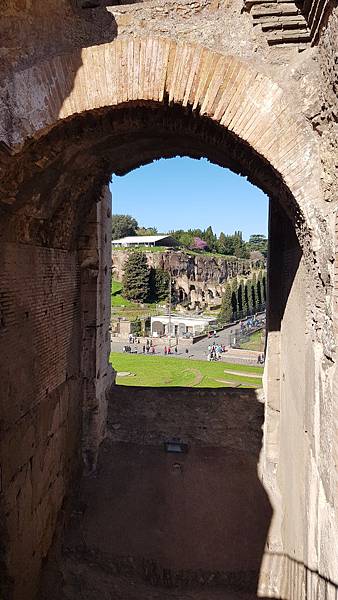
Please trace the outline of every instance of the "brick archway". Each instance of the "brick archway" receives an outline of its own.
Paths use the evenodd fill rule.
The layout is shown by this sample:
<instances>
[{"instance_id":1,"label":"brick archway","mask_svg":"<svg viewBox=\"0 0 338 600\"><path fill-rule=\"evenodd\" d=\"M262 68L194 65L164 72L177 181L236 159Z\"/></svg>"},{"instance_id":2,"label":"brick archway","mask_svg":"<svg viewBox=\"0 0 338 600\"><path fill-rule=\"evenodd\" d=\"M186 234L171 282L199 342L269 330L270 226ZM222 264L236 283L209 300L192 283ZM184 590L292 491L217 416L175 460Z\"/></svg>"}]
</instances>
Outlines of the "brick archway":
<instances>
[{"instance_id":1,"label":"brick archway","mask_svg":"<svg viewBox=\"0 0 338 600\"><path fill-rule=\"evenodd\" d=\"M0 139L14 152L19 151L27 140L40 137L60 123L93 110L144 103L159 103L163 105L179 105L195 114L208 117L231 132L266 160L280 175L294 197L306 220L315 228L312 206L319 194L319 177L317 148L310 127L302 116L293 114L292 104L279 85L252 66L234 57L217 53L202 47L174 42L164 38L149 37L139 38L118 38L112 43L83 49L80 67L78 56L67 54L39 64L16 75L17 94L11 117L15 128L6 127L6 131L0 129ZM27 98L24 104L20 98Z\"/></svg>"},{"instance_id":2,"label":"brick archway","mask_svg":"<svg viewBox=\"0 0 338 600\"><path fill-rule=\"evenodd\" d=\"M4 380L11 392L13 412L6 414L7 439L25 436L34 449L31 463L25 456L15 456L5 477L10 481L8 498L17 493L16 471L28 473L22 495L24 504L30 496L31 475L34 485L43 476L48 490L38 490L36 504L46 503L41 540L35 532L39 516L38 510L26 521L24 533L38 549L33 562L33 588L36 583L42 558L49 547L58 513L76 462L76 444L80 445L81 401L89 416L85 426L94 437L94 455L102 438L104 413L97 420L99 395L104 395L104 388L88 390L89 403L82 388L105 374L99 367L107 360L104 342L90 339L87 345L99 349L101 363L90 356L91 370L86 368L79 349L81 329L94 329L100 318L96 303L97 248L104 238L93 213L88 221L88 246L79 244L87 233L80 225L82 208L92 208L102 186L113 169L123 172L159 157L184 153L196 156L207 155L210 159L244 173L287 208L293 201L292 243L295 227L300 236L307 230L308 263L325 233L317 217L320 179L317 143L310 126L303 116L293 114L292 104L278 85L248 63L203 48L152 37L118 39L110 44L83 49L81 59L70 54L59 56L16 74L10 118L0 136L6 148L3 194L4 218L0 228L5 240L5 298L9 316L4 315L5 330L8 324L8 355ZM62 348L49 365L51 342L46 319L50 305L54 310L51 321ZM301 278L290 310L305 306L302 293L315 304L311 288L301 289ZM290 232L278 210L273 222L280 229L275 252L280 254L280 245ZM88 287L87 301L93 311L85 325L79 314L85 306L78 289L82 284ZM35 269L21 301L21 276L32 264ZM18 354L22 362L21 375L25 399L14 372ZM18 527L14 517L7 527L14 549ZM55 444L51 473L44 457L50 444ZM290 254L277 266L288 275L293 258ZM36 302L35 295L42 278L51 283ZM18 545L8 571L17 574ZM26 351L33 337L38 349L35 356ZM23 589L32 575L27 572L18 578ZM296 352L286 362L285 370L298 359ZM285 339L294 334L292 319ZM301 404L303 388L296 383ZM271 406L273 414L278 414L278 406ZM18 315L16 323L10 320L13 313ZM15 427L19 419L23 434ZM276 297L281 291L276 283Z\"/></svg>"}]
</instances>

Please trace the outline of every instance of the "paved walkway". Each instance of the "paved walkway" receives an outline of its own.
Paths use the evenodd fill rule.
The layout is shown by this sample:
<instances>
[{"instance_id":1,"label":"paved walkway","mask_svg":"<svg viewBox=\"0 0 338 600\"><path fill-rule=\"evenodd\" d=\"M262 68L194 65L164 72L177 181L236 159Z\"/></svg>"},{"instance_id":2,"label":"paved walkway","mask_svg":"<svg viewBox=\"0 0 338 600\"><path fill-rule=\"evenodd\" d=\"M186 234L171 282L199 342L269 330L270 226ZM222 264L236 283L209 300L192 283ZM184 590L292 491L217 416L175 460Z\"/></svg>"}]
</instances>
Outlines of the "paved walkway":
<instances>
[{"instance_id":1,"label":"paved walkway","mask_svg":"<svg viewBox=\"0 0 338 600\"><path fill-rule=\"evenodd\" d=\"M257 357L251 352L240 351L240 356L237 351L232 351L230 344L234 336L235 332L240 330L240 324L234 324L218 332L215 337L209 338L204 338L193 344L187 344L184 340L180 339L177 346L178 350L177 354L173 351L172 356L180 358L189 358L197 360L207 360L208 346L214 343L222 345L228 347L228 352L222 354L222 360L242 364L257 364ZM111 346L112 352L122 352L125 345L129 345L128 341L113 337ZM155 338L152 339L156 354L164 355L164 344ZM132 351L142 355L143 344L131 344ZM174 347L174 339L172 342L172 350ZM188 354L186 351L188 348Z\"/></svg>"}]
</instances>

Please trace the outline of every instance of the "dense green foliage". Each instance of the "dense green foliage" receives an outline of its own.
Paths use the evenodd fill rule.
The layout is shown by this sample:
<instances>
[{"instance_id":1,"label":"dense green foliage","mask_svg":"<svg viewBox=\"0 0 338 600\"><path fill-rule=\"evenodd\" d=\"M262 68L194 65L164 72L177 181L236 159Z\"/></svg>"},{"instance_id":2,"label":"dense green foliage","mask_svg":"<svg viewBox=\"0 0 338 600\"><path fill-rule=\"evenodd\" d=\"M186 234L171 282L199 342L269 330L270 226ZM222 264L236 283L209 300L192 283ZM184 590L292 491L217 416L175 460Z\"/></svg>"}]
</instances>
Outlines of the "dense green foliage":
<instances>
[{"instance_id":1,"label":"dense green foliage","mask_svg":"<svg viewBox=\"0 0 338 600\"><path fill-rule=\"evenodd\" d=\"M242 232L238 231L231 235L225 235L222 231L218 237L213 231L211 225L204 230L199 229L179 230L171 231L170 233L178 242L181 246L188 249L192 248L196 249L196 239L204 241L207 245L207 251L224 255L235 256L239 258L249 258L249 251L247 247L247 243L243 240Z\"/></svg>"},{"instance_id":2,"label":"dense green foliage","mask_svg":"<svg viewBox=\"0 0 338 600\"><path fill-rule=\"evenodd\" d=\"M238 258L249 258L251 251L259 251L265 258L267 255L267 249L268 241L265 235L261 234L254 234L250 236L249 242L245 242L241 231L236 231L232 234L225 235L222 231L218 237L213 231L212 227L208 226L205 230L199 228L186 230L181 229L175 230L169 232L177 241L181 247L194 250L229 256L234 256ZM112 220L112 239L118 239L126 236L139 235L156 235L158 232L156 227L139 227L137 221L129 215L113 215Z\"/></svg>"},{"instance_id":3,"label":"dense green foliage","mask_svg":"<svg viewBox=\"0 0 338 600\"><path fill-rule=\"evenodd\" d=\"M264 257L267 257L268 247L268 240L265 235L259 234L254 234L250 236L249 241L247 244L249 251L258 251L262 253Z\"/></svg>"},{"instance_id":4,"label":"dense green foliage","mask_svg":"<svg viewBox=\"0 0 338 600\"><path fill-rule=\"evenodd\" d=\"M169 289L169 279L170 277L168 272L162 269L158 269L150 268L150 296L152 301L155 302L168 299Z\"/></svg>"},{"instance_id":5,"label":"dense green foliage","mask_svg":"<svg viewBox=\"0 0 338 600\"><path fill-rule=\"evenodd\" d=\"M169 288L169 273L161 269L149 268L145 252L135 251L129 253L127 260L124 267L123 284L123 294L126 299L144 303L149 302L154 303L168 298Z\"/></svg>"},{"instance_id":6,"label":"dense green foliage","mask_svg":"<svg viewBox=\"0 0 338 600\"><path fill-rule=\"evenodd\" d=\"M222 299L221 306L218 319L221 324L253 314L258 311L264 310L266 303L266 271L259 271L258 274L254 271L251 277L244 281L243 279L239 280L235 277L231 282L227 283Z\"/></svg>"},{"instance_id":7,"label":"dense green foliage","mask_svg":"<svg viewBox=\"0 0 338 600\"><path fill-rule=\"evenodd\" d=\"M227 283L222 299L221 307L219 315L219 323L226 323L230 322L233 315L232 300L232 292L231 288L230 283Z\"/></svg>"},{"instance_id":8,"label":"dense green foliage","mask_svg":"<svg viewBox=\"0 0 338 600\"><path fill-rule=\"evenodd\" d=\"M129 255L124 267L123 282L123 286L124 296L129 300L134 300L138 302L147 302L150 294L150 272L145 254L138 252L134 252Z\"/></svg>"},{"instance_id":9,"label":"dense green foliage","mask_svg":"<svg viewBox=\"0 0 338 600\"><path fill-rule=\"evenodd\" d=\"M136 220L129 215L116 214L112 216L112 238L113 240L121 238L128 236L136 235L136 232L138 228L138 224Z\"/></svg>"},{"instance_id":10,"label":"dense green foliage","mask_svg":"<svg viewBox=\"0 0 338 600\"><path fill-rule=\"evenodd\" d=\"M158 233L158 231L156 227L147 227L149 228L143 227L139 227L137 230L136 235L143 236L147 235L148 236L153 235L157 235Z\"/></svg>"}]
</instances>

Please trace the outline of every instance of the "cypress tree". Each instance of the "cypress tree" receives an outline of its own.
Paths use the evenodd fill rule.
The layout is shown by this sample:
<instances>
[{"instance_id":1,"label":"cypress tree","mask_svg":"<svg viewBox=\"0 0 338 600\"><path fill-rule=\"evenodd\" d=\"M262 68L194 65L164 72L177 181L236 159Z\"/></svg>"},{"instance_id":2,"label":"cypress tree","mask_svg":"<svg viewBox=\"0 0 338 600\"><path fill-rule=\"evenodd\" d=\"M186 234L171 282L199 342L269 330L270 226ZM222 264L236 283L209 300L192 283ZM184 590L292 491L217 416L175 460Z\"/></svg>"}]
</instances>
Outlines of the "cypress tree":
<instances>
[{"instance_id":1,"label":"cypress tree","mask_svg":"<svg viewBox=\"0 0 338 600\"><path fill-rule=\"evenodd\" d=\"M232 311L233 315L237 313L238 308L237 297L237 293L238 285L237 278L234 278L231 285L232 294L231 297Z\"/></svg>"},{"instance_id":2,"label":"cypress tree","mask_svg":"<svg viewBox=\"0 0 338 600\"><path fill-rule=\"evenodd\" d=\"M241 279L238 286L237 293L237 299L238 311L242 313L244 309L243 305L244 301L244 283L243 279Z\"/></svg>"},{"instance_id":3,"label":"cypress tree","mask_svg":"<svg viewBox=\"0 0 338 600\"><path fill-rule=\"evenodd\" d=\"M138 302L145 302L149 299L150 291L150 272L145 254L141 252L131 252L129 255L124 267L123 282L123 292L125 297L129 300L134 300Z\"/></svg>"},{"instance_id":4,"label":"cypress tree","mask_svg":"<svg viewBox=\"0 0 338 600\"><path fill-rule=\"evenodd\" d=\"M248 315L250 310L250 295L249 291L250 285L250 280L247 280L245 285L244 288L244 296L243 309L246 315Z\"/></svg>"},{"instance_id":5,"label":"cypress tree","mask_svg":"<svg viewBox=\"0 0 338 600\"><path fill-rule=\"evenodd\" d=\"M262 284L263 298L264 304L266 304L267 298L266 281L266 271L264 271L262 278Z\"/></svg>"},{"instance_id":6,"label":"cypress tree","mask_svg":"<svg viewBox=\"0 0 338 600\"><path fill-rule=\"evenodd\" d=\"M263 303L262 284L262 278L263 280L262 271L259 271L259 273L257 279L257 303L260 307Z\"/></svg>"},{"instance_id":7,"label":"cypress tree","mask_svg":"<svg viewBox=\"0 0 338 600\"><path fill-rule=\"evenodd\" d=\"M227 283L225 289L222 299L221 307L219 315L219 321L223 323L227 323L231 321L232 315L232 292L231 287L229 283Z\"/></svg>"},{"instance_id":8,"label":"cypress tree","mask_svg":"<svg viewBox=\"0 0 338 600\"><path fill-rule=\"evenodd\" d=\"M252 292L253 288L251 279L248 279L247 282L247 288L248 306L248 313L250 313L252 312L254 307L253 302L254 300Z\"/></svg>"},{"instance_id":9,"label":"cypress tree","mask_svg":"<svg viewBox=\"0 0 338 600\"><path fill-rule=\"evenodd\" d=\"M255 271L252 276L251 285L251 290L252 304L252 308L255 312L257 304L257 279Z\"/></svg>"}]
</instances>

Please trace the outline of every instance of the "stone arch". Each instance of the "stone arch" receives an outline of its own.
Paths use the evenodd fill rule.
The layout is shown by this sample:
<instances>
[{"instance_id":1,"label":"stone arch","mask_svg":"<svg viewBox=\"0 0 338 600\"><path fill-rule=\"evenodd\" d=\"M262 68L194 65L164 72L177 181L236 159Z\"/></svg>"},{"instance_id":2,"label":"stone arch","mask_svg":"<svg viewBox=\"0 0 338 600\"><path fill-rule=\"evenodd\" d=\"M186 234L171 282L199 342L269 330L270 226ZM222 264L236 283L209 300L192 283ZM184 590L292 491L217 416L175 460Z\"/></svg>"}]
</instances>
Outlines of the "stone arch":
<instances>
[{"instance_id":1,"label":"stone arch","mask_svg":"<svg viewBox=\"0 0 338 600\"><path fill-rule=\"evenodd\" d=\"M0 131L0 138L13 153L23 148L25 140L40 137L58 124L78 115L108 107L118 107L139 103L159 103L163 105L179 105L195 114L208 117L232 133L266 160L279 173L298 204L306 220L312 221L312 201L318 198L319 185L317 148L308 125L302 117L295 115L282 89L273 81L249 64L241 61L234 57L217 53L205 48L161 38L147 36L143 38L119 38L111 43L82 49L82 66L77 67L72 89L69 92L68 74L72 72L73 54L66 54L38 64L16 75L17 98L12 109L12 121L16 127ZM23 104L20 100L21 96L28 100Z\"/></svg>"},{"instance_id":2,"label":"stone arch","mask_svg":"<svg viewBox=\"0 0 338 600\"><path fill-rule=\"evenodd\" d=\"M288 100L279 86L249 64L204 48L157 38L121 38L110 44L82 49L82 66L77 67L72 89L64 83L72 69L73 58L71 54L57 57L15 74L17 95L13 100L10 125L1 131L1 138L8 152L0 158L5 166L1 198L5 217L0 226L0 231L10 243L19 240L53 252L53 261L58 261L60 271L69 273L69 280L75 281L69 303L74 308L68 322L78 324L79 301L76 278L79 268L75 260L70 264L68 248L77 249L83 223L112 170L122 173L160 157L172 156L178 153L199 157L205 154L214 162L247 174L251 180L281 202L291 216L300 236L304 225L311 234L305 242L314 249L320 240L314 207L319 196L319 183L317 146L309 126L301 116L294 115ZM67 394L61 398L75 410L71 401L82 393L79 361L70 372L68 367L79 350L68 343L78 335L76 331L64 340L69 346L62 365L58 355L56 376L49 384L50 368L46 374L47 385L31 392L33 401L43 392L43 400L52 398L59 411L59 400L53 386L65 386ZM85 265L88 289L95 291L94 281L97 276L97 259L88 243L81 266ZM71 474L61 465L62 489L56 500L50 521L54 523ZM97 446L102 438L102 422L88 420L87 429L95 429ZM37 333L31 318L22 335L22 343ZM23 263L30 258L7 247L7 256ZM88 224L89 230L96 230L94 214ZM12 344L13 364L20 351ZM47 549L53 532L51 527L44 544ZM44 552L44 547L36 559L36 572ZM84 406L94 416L98 406ZM33 519L27 526L28 536L35 525ZM34 256L38 269L40 255L37 249ZM44 452L45 441L41 433L41 456ZM53 273L48 264L47 274L53 282ZM36 367L32 364L31 372L26 368L28 379ZM195 287L190 285L190 292L196 298ZM276 415L279 407L271 407ZM92 396L96 402L95 389Z\"/></svg>"}]
</instances>

